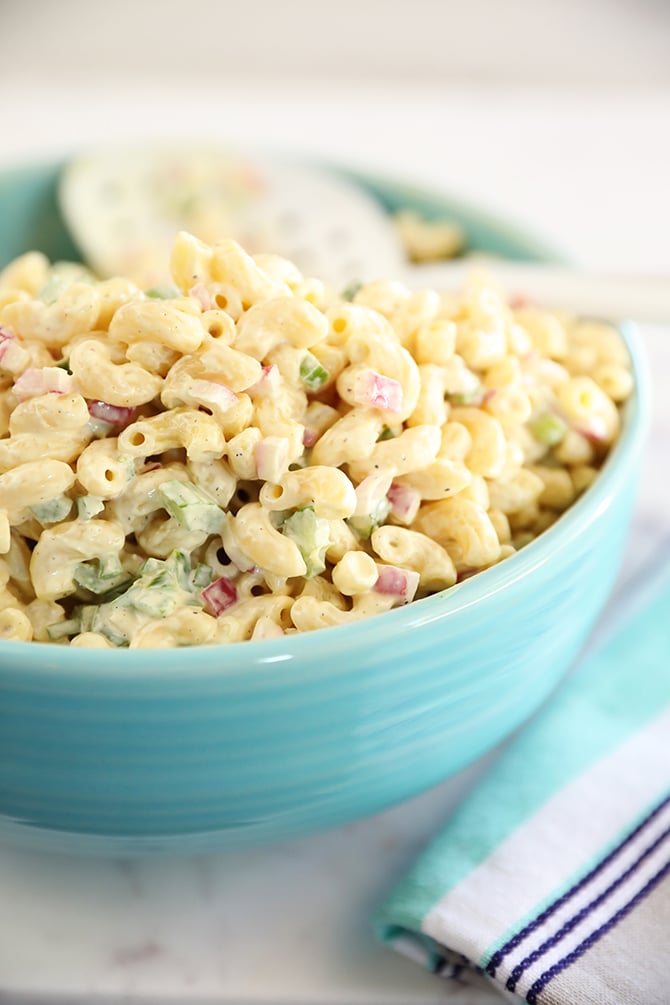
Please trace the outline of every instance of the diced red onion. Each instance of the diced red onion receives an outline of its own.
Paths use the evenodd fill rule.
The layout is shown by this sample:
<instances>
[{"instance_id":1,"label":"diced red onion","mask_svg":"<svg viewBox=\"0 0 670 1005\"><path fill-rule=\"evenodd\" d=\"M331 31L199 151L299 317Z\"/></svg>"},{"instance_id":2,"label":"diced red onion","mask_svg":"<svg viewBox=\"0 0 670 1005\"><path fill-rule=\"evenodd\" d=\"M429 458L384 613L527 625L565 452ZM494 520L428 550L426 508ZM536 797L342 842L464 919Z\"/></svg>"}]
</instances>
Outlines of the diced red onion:
<instances>
[{"instance_id":1,"label":"diced red onion","mask_svg":"<svg viewBox=\"0 0 670 1005\"><path fill-rule=\"evenodd\" d=\"M418 572L389 565L377 565L379 575L374 587L375 592L386 595L396 597L399 603L404 604L411 602L415 595L420 581L420 576Z\"/></svg>"},{"instance_id":2,"label":"diced red onion","mask_svg":"<svg viewBox=\"0 0 670 1005\"><path fill-rule=\"evenodd\" d=\"M398 413L402 411L403 403L402 385L397 381L370 369L365 369L358 373L355 382L353 396L357 403L372 406L391 413Z\"/></svg>"},{"instance_id":3,"label":"diced red onion","mask_svg":"<svg viewBox=\"0 0 670 1005\"><path fill-rule=\"evenodd\" d=\"M288 443L285 437L269 436L260 440L255 449L255 457L258 478L263 481L277 483L288 468Z\"/></svg>"},{"instance_id":4,"label":"diced red onion","mask_svg":"<svg viewBox=\"0 0 670 1005\"><path fill-rule=\"evenodd\" d=\"M189 296L199 301L203 311L207 311L211 309L212 303L209 291L204 283L198 283L191 287L188 292Z\"/></svg>"},{"instance_id":5,"label":"diced red onion","mask_svg":"<svg viewBox=\"0 0 670 1005\"><path fill-rule=\"evenodd\" d=\"M303 434L303 445L308 448L312 447L316 443L319 438L319 434L317 430L305 426Z\"/></svg>"},{"instance_id":6,"label":"diced red onion","mask_svg":"<svg viewBox=\"0 0 670 1005\"><path fill-rule=\"evenodd\" d=\"M387 471L381 471L366 476L355 489L356 497L356 508L354 512L354 516L365 516L373 512L375 508L387 495L392 483L392 473Z\"/></svg>"},{"instance_id":7,"label":"diced red onion","mask_svg":"<svg viewBox=\"0 0 670 1005\"><path fill-rule=\"evenodd\" d=\"M418 490L411 486L401 484L393 481L387 493L387 497L391 505L391 514L402 523L411 524L417 515L421 502L421 495Z\"/></svg>"},{"instance_id":8,"label":"diced red onion","mask_svg":"<svg viewBox=\"0 0 670 1005\"><path fill-rule=\"evenodd\" d=\"M225 385L213 381L201 380L193 380L190 390L191 397L197 402L205 407L213 405L219 408L223 411L227 411L237 403L238 399L236 394Z\"/></svg>"},{"instance_id":9,"label":"diced red onion","mask_svg":"<svg viewBox=\"0 0 670 1005\"><path fill-rule=\"evenodd\" d=\"M100 400L88 400L88 406L89 414L94 418L102 421L110 425L114 431L120 432L135 420L138 411L136 407L130 407L116 406Z\"/></svg>"},{"instance_id":10,"label":"diced red onion","mask_svg":"<svg viewBox=\"0 0 670 1005\"><path fill-rule=\"evenodd\" d=\"M29 356L25 349L21 346L13 333L0 327L0 366L12 372L16 372L22 369L29 360Z\"/></svg>"},{"instance_id":11,"label":"diced red onion","mask_svg":"<svg viewBox=\"0 0 670 1005\"><path fill-rule=\"evenodd\" d=\"M0 327L0 359L11 343L17 342L14 334Z\"/></svg>"},{"instance_id":12,"label":"diced red onion","mask_svg":"<svg viewBox=\"0 0 670 1005\"><path fill-rule=\"evenodd\" d=\"M574 430L586 439L591 443L596 445L601 444L607 440L607 428L606 423L601 416L595 414L588 417L587 422L589 424L582 426L575 426Z\"/></svg>"},{"instance_id":13,"label":"diced red onion","mask_svg":"<svg viewBox=\"0 0 670 1005\"><path fill-rule=\"evenodd\" d=\"M278 368L275 364L262 366L262 375L258 381L245 390L252 398L257 397L267 397L276 395L279 391L280 387L280 374Z\"/></svg>"},{"instance_id":14,"label":"diced red onion","mask_svg":"<svg viewBox=\"0 0 670 1005\"><path fill-rule=\"evenodd\" d=\"M204 603L205 609L212 615L217 617L224 611L236 603L238 597L237 593L237 589L234 582L226 576L221 576L203 590L201 595Z\"/></svg>"},{"instance_id":15,"label":"diced red onion","mask_svg":"<svg viewBox=\"0 0 670 1005\"><path fill-rule=\"evenodd\" d=\"M28 368L18 377L13 386L13 392L17 399L21 402L33 397L49 393L56 393L61 394L71 392L75 387L75 381L72 375L56 366L40 368Z\"/></svg>"}]
</instances>

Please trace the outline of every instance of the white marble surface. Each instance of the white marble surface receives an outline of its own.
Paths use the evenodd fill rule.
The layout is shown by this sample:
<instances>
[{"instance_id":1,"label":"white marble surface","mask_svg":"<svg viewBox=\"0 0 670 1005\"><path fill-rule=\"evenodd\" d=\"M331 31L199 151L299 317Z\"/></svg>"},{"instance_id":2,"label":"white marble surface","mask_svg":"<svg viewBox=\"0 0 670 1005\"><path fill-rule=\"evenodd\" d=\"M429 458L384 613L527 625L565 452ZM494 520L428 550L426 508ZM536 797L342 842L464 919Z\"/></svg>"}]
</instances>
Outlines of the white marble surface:
<instances>
[{"instance_id":1,"label":"white marble surface","mask_svg":"<svg viewBox=\"0 0 670 1005\"><path fill-rule=\"evenodd\" d=\"M89 1005L150 1000L196 1005L212 1002L343 1005L438 1003L485 1005L500 1000L490 989L447 985L375 944L369 926L369 915L475 778L480 766L401 807L359 824L271 849L191 860L126 863L69 860L0 847L0 1004L5 1005ZM670 156L668 95L454 88L368 87L351 94L345 84L307 88L291 84L268 91L251 83L241 91L206 92L201 85L100 77L85 82L72 74L54 81L33 73L0 109L5 164L65 152L87 141L172 132L200 135L213 129L224 138L301 150L410 178L467 196L533 227L591 266L670 272L670 201L667 196ZM652 357L656 395L654 424L631 545L610 610L610 623L631 601L629 585L648 562L657 562L670 543L669 485L670 437L670 330L647 328L644 334Z\"/></svg>"},{"instance_id":2,"label":"white marble surface","mask_svg":"<svg viewBox=\"0 0 670 1005\"><path fill-rule=\"evenodd\" d=\"M30 994L30 1002L49 1003L54 991L85 1001L109 994L113 1001L149 997L191 1002L308 1003L438 1003L445 995L441 982L374 943L369 927L370 912L442 819L456 789L462 790L474 773L373 820L271 849L180 861L107 862L64 860L6 849L0 852L1 915L0 920L0 1003L22 1003L19 992ZM453 1005L485 1005L491 995L454 988Z\"/></svg>"}]
</instances>

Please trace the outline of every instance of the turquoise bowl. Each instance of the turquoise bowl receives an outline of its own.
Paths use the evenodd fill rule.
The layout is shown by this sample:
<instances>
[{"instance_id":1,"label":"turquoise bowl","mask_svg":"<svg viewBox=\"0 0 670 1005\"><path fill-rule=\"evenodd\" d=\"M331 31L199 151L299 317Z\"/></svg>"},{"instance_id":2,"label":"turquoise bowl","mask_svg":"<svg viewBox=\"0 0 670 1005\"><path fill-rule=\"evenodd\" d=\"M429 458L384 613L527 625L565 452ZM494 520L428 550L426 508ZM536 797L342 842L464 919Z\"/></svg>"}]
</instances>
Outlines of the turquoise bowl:
<instances>
[{"instance_id":1,"label":"turquoise bowl","mask_svg":"<svg viewBox=\"0 0 670 1005\"><path fill-rule=\"evenodd\" d=\"M636 392L627 406L623 433L596 482L556 524L516 556L444 592L369 620L309 634L226 647L160 651L95 651L29 643L0 643L0 838L36 848L119 856L159 852L189 853L272 841L364 817L424 790L471 762L522 723L550 693L577 655L613 584L629 525L647 415L648 386L634 332L625 331L636 379ZM0 260L34 245L58 256L73 250L58 220L53 194L57 168L41 167L0 179ZM387 183L364 180L389 205L407 205L460 219L478 249L537 259L547 255L536 243L456 204Z\"/></svg>"}]
</instances>

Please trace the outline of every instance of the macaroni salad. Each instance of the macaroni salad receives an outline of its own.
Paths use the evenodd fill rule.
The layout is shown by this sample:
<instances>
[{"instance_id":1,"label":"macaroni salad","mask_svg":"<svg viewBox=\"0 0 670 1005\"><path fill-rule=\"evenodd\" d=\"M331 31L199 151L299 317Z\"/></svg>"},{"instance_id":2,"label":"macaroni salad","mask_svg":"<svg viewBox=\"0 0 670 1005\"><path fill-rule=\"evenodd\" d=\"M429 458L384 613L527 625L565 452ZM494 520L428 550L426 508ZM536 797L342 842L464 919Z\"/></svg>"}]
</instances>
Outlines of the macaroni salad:
<instances>
[{"instance_id":1,"label":"macaroni salad","mask_svg":"<svg viewBox=\"0 0 670 1005\"><path fill-rule=\"evenodd\" d=\"M552 524L590 483L620 431L619 405L633 389L627 353L615 330L607 324L561 317L527 304L509 304L494 286L473 280L459 295L411 291L398 282L380 281L334 295L282 257L250 254L230 239L209 246L183 232L174 244L170 266L174 285L144 291L125 278L97 281L82 265L49 263L39 252L21 256L0 274L0 638L95 647L167 647L261 639L348 623L444 589L508 557Z\"/></svg>"}]
</instances>

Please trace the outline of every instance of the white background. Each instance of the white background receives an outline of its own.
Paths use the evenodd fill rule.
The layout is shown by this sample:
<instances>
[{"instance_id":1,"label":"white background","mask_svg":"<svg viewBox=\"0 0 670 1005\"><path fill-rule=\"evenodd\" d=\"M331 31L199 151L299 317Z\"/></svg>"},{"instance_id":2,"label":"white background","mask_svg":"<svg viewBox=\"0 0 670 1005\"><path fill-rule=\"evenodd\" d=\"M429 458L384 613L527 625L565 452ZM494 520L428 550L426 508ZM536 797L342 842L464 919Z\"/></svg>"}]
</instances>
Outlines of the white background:
<instances>
[{"instance_id":1,"label":"white background","mask_svg":"<svg viewBox=\"0 0 670 1005\"><path fill-rule=\"evenodd\" d=\"M461 3L454 0L340 0L332 4L317 0L247 0L243 3L226 0L120 0L104 5L86 0L15 0L4 0L3 62L6 72L34 71L37 66L57 75L97 74L101 68L133 73L146 70L171 77L226 80L291 78L377 80L412 79L439 85L455 81L505 83L643 87L670 83L667 48L670 13L666 0L469 0Z\"/></svg>"},{"instance_id":2,"label":"white background","mask_svg":"<svg viewBox=\"0 0 670 1005\"><path fill-rule=\"evenodd\" d=\"M214 137L229 143L305 152L415 180L467 198L532 227L588 266L668 272L670 263L670 4L661 0L344 0L329 5L321 0L221 0L118 0L104 4L81 0L1 0L0 5L0 89L0 162L19 163L30 157L66 153L81 146L137 136Z\"/></svg>"}]
</instances>

